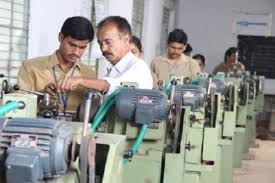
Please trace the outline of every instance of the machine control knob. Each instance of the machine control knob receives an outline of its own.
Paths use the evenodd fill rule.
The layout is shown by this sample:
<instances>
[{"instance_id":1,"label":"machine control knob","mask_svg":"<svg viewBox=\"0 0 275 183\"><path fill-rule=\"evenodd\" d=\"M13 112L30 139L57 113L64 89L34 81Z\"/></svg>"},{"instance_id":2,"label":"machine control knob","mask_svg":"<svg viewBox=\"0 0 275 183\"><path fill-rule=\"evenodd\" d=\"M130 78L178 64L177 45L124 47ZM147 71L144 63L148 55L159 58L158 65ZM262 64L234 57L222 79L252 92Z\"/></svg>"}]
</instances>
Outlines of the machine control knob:
<instances>
[{"instance_id":1,"label":"machine control knob","mask_svg":"<svg viewBox=\"0 0 275 183\"><path fill-rule=\"evenodd\" d=\"M134 155L133 150L125 150L123 155L124 159L129 159L130 162L133 156Z\"/></svg>"},{"instance_id":2,"label":"machine control knob","mask_svg":"<svg viewBox=\"0 0 275 183\"><path fill-rule=\"evenodd\" d=\"M189 151L197 147L195 146L197 145L192 145L189 141L188 144L185 144L185 149Z\"/></svg>"},{"instance_id":3,"label":"machine control knob","mask_svg":"<svg viewBox=\"0 0 275 183\"><path fill-rule=\"evenodd\" d=\"M189 119L193 121L196 120L196 116L194 114L190 114L189 117Z\"/></svg>"}]
</instances>

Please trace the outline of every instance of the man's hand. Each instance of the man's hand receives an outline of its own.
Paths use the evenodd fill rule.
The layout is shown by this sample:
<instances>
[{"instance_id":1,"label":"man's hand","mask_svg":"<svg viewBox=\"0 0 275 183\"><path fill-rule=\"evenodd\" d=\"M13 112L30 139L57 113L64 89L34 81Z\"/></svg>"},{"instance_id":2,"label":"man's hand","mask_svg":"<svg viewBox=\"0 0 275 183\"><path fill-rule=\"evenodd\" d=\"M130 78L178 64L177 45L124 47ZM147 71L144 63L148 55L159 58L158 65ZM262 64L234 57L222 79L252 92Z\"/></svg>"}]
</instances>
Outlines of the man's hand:
<instances>
[{"instance_id":1,"label":"man's hand","mask_svg":"<svg viewBox=\"0 0 275 183\"><path fill-rule=\"evenodd\" d=\"M68 92L77 88L77 87L81 81L81 78L79 77L65 77L61 79L58 82L57 86L57 90L60 92Z\"/></svg>"},{"instance_id":2,"label":"man's hand","mask_svg":"<svg viewBox=\"0 0 275 183\"><path fill-rule=\"evenodd\" d=\"M44 89L44 93L45 92L51 95L51 96L55 96L57 92L57 88L55 84L54 83L50 83L46 85Z\"/></svg>"}]
</instances>

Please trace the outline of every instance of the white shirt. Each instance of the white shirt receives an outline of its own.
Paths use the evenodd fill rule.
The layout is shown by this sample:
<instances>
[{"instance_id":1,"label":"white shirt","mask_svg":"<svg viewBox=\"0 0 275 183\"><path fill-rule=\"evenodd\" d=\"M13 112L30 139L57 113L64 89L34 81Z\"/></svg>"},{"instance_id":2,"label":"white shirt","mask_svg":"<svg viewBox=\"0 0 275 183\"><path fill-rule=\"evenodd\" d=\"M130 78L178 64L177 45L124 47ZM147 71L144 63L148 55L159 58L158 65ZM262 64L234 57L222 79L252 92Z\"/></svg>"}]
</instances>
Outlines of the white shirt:
<instances>
[{"instance_id":1,"label":"white shirt","mask_svg":"<svg viewBox=\"0 0 275 183\"><path fill-rule=\"evenodd\" d=\"M138 83L139 88L142 89L152 89L153 87L153 81L151 73L149 68L147 64L142 60L133 55L131 51L130 51L115 65L114 66L110 63L109 62L107 68L107 72L105 75L102 79L106 80L109 83L110 87L108 92L107 95L111 94L114 91L119 87L121 86L121 82L134 82Z\"/></svg>"}]
</instances>

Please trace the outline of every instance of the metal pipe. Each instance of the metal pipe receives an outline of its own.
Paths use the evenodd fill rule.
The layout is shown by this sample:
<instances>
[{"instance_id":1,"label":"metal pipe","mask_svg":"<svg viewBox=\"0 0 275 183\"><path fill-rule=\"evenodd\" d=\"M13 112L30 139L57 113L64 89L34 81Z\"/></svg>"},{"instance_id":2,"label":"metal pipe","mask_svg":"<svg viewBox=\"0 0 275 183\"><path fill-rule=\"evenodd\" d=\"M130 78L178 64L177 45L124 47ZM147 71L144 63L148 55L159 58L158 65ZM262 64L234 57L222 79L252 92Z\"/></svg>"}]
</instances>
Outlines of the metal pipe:
<instances>
[{"instance_id":1,"label":"metal pipe","mask_svg":"<svg viewBox=\"0 0 275 183\"><path fill-rule=\"evenodd\" d=\"M50 105L50 95L47 93L45 93L44 98L45 105L48 106Z\"/></svg>"},{"instance_id":2,"label":"metal pipe","mask_svg":"<svg viewBox=\"0 0 275 183\"><path fill-rule=\"evenodd\" d=\"M212 81L212 77L209 78L209 83L207 92L208 96L210 93Z\"/></svg>"},{"instance_id":3,"label":"metal pipe","mask_svg":"<svg viewBox=\"0 0 275 183\"><path fill-rule=\"evenodd\" d=\"M174 103L174 97L175 91L175 87L177 83L176 80L172 80L174 81L171 81L172 87L171 88L170 99L171 103Z\"/></svg>"},{"instance_id":4,"label":"metal pipe","mask_svg":"<svg viewBox=\"0 0 275 183\"><path fill-rule=\"evenodd\" d=\"M174 153L177 152L179 139L180 130L181 118L181 113L182 107L181 109L182 103L181 101L180 104L176 105L175 106L175 112L176 112L175 116L176 114L175 119L175 129L173 141L172 146L172 150Z\"/></svg>"},{"instance_id":5,"label":"metal pipe","mask_svg":"<svg viewBox=\"0 0 275 183\"><path fill-rule=\"evenodd\" d=\"M88 179L89 177L89 183L95 183L96 181L96 163L95 159L96 149L96 140L94 135L93 134L90 138L88 150L88 158L89 170L89 174Z\"/></svg>"},{"instance_id":6,"label":"metal pipe","mask_svg":"<svg viewBox=\"0 0 275 183\"><path fill-rule=\"evenodd\" d=\"M92 99L94 95L94 93L88 92L87 93L87 98L85 102L84 119L83 128L82 135L85 136L87 135L87 131L88 127L90 114L91 104Z\"/></svg>"}]
</instances>

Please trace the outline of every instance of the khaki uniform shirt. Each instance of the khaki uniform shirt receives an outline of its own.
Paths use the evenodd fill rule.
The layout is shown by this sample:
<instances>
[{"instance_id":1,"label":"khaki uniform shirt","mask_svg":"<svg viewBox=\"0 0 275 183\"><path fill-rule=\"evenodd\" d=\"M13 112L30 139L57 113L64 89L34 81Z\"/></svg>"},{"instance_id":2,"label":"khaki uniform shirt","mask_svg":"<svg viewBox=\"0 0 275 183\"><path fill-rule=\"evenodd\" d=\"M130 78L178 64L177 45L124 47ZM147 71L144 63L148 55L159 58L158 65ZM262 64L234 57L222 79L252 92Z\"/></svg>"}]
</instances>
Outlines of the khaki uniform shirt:
<instances>
[{"instance_id":1,"label":"khaki uniform shirt","mask_svg":"<svg viewBox=\"0 0 275 183\"><path fill-rule=\"evenodd\" d=\"M218 72L224 72L226 73L230 71L237 71L239 70L244 71L245 69L245 67L242 63L238 62L235 63L232 69L228 69L225 64L224 62L222 63L221 63L217 66L215 67L212 73L215 74Z\"/></svg>"},{"instance_id":2,"label":"khaki uniform shirt","mask_svg":"<svg viewBox=\"0 0 275 183\"><path fill-rule=\"evenodd\" d=\"M84 64L78 62L66 73L62 69L59 64L58 58L56 53L49 56L39 57L28 60L23 63L19 70L17 83L21 88L30 90L39 91L43 91L45 86L50 83L56 83L54 76L54 69L57 81L58 80L66 75L69 76L83 77L96 78L96 73L91 67ZM63 94L65 99L67 95L67 110L76 110L78 106L81 102L85 88L79 86L68 94ZM63 112L64 108L63 100L59 100L59 112Z\"/></svg>"},{"instance_id":3,"label":"khaki uniform shirt","mask_svg":"<svg viewBox=\"0 0 275 183\"><path fill-rule=\"evenodd\" d=\"M172 76L181 77L187 77L192 78L199 73L200 73L200 68L198 64L195 60L190 57L186 56L183 53L175 65L171 64L167 56L161 56L154 59L151 64L151 70L153 75L154 80L156 79L158 80L153 82L155 86L155 83L160 80L164 80L167 82L166 83L170 81Z\"/></svg>"}]
</instances>

